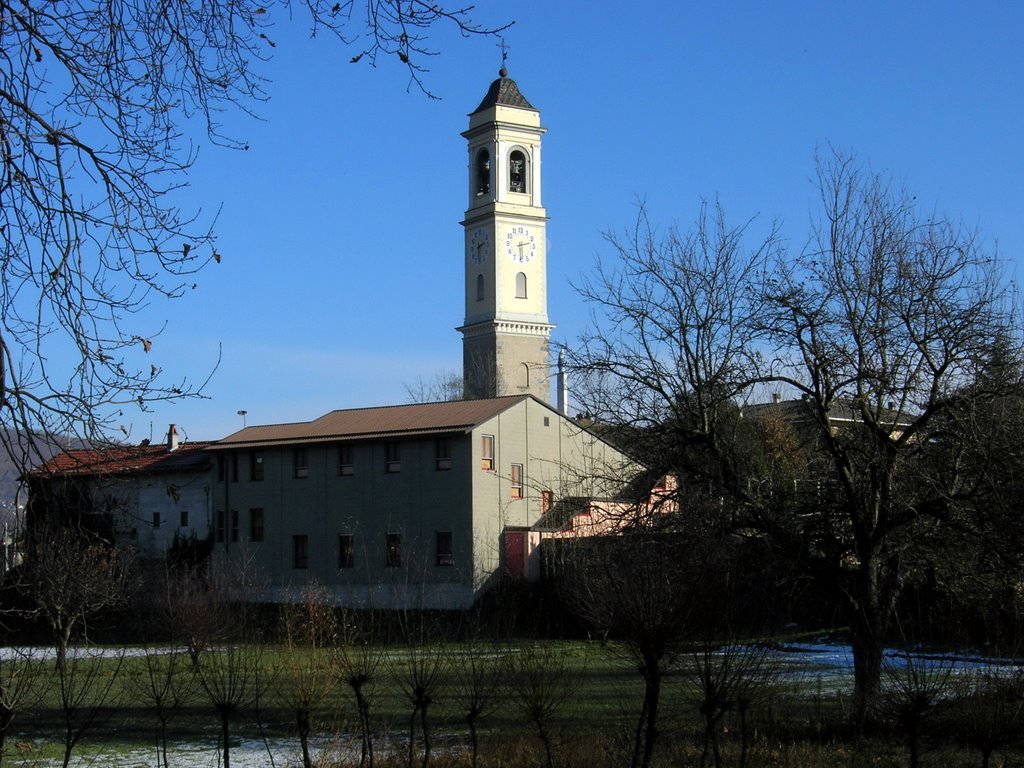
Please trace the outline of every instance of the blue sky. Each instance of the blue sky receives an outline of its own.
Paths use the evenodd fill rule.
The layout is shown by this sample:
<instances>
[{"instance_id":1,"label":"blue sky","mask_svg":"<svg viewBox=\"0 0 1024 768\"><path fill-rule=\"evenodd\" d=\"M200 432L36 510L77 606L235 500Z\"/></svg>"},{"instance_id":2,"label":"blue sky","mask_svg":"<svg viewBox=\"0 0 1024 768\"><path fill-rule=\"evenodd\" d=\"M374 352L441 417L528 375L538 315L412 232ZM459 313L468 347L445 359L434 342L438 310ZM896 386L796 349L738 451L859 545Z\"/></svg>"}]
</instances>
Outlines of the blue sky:
<instances>
[{"instance_id":1,"label":"blue sky","mask_svg":"<svg viewBox=\"0 0 1024 768\"><path fill-rule=\"evenodd\" d=\"M571 344L588 322L588 311L570 287L600 259L613 257L602 233L627 229L642 198L658 227L688 226L703 199L719 199L733 222L754 218L753 234L777 220L794 250L803 243L813 202L814 150L831 143L905 183L923 204L979 228L1015 278L1024 255L1024 57L1020 49L1024 2L644 2L625 12L622 2L521 0L515 3L481 2L475 13L482 23L517 22L506 34L510 75L540 112L545 126L543 193L548 216L549 313L555 342ZM191 440L218 439L242 427L241 408L250 424L310 420L331 409L405 402L405 385L461 366L463 235L459 224L466 205L466 150L460 133L501 66L495 39L465 39L439 29L425 80L441 101L412 90L399 64L381 61L376 69L347 63L352 53L326 38L310 40L298 14L277 22L274 57L264 68L271 101L258 107L260 119L226 115L228 130L250 142L248 152L202 146L183 204L218 217L220 264L210 264L186 298L154 307L152 318L169 322L149 354L165 371L201 382L222 356L202 399L164 405L129 418L133 439L162 436L171 421Z\"/></svg>"}]
</instances>

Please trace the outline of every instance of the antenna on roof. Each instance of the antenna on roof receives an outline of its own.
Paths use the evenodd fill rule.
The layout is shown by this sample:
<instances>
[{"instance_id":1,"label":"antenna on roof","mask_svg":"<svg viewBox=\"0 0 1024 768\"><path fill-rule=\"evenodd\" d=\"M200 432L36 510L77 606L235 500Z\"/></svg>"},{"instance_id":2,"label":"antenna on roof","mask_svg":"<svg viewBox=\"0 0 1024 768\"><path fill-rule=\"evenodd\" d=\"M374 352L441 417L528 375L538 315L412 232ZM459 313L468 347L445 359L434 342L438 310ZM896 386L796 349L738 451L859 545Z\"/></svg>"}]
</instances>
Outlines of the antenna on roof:
<instances>
[{"instance_id":1,"label":"antenna on roof","mask_svg":"<svg viewBox=\"0 0 1024 768\"><path fill-rule=\"evenodd\" d=\"M237 415L241 416L243 421L243 430L247 426L246 422L247 410L242 409L237 411Z\"/></svg>"}]
</instances>

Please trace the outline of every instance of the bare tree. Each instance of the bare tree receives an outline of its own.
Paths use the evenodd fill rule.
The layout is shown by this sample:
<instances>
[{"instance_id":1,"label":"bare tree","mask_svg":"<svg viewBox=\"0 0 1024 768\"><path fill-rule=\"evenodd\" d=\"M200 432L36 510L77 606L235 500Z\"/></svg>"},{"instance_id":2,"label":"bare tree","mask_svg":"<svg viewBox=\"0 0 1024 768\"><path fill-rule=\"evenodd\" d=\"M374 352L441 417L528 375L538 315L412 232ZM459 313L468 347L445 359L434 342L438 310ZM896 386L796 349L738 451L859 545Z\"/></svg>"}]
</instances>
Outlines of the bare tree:
<instances>
[{"instance_id":1,"label":"bare tree","mask_svg":"<svg viewBox=\"0 0 1024 768\"><path fill-rule=\"evenodd\" d=\"M519 646L506 655L508 682L508 695L514 707L535 727L543 748L546 768L554 768L551 732L552 720L574 694L579 685L578 671L571 668L572 660L553 643L530 641Z\"/></svg>"},{"instance_id":2,"label":"bare tree","mask_svg":"<svg viewBox=\"0 0 1024 768\"><path fill-rule=\"evenodd\" d=\"M733 228L703 207L691 236L671 231L659 239L641 211L637 229L626 241L610 238L619 260L616 267L601 266L579 289L598 311L599 329L583 338L574 360L584 409L654 469L676 472L681 479L678 503L687 525L761 539L845 610L853 647L858 720L864 721L878 697L883 646L909 561L939 556L916 546L926 532L956 521L980 486L975 463L956 463L949 447L974 444L985 437L950 418L968 399L977 403L1006 390L996 383L979 386L995 339L1004 339L1017 359L1022 330L998 262L974 234L937 215L919 213L915 199L841 152L832 152L818 163L822 211L807 246L796 256L785 252L774 229L749 251L742 248L743 227ZM776 432L740 408L752 393L782 386L799 396L787 413L802 449L799 462L773 460L765 438ZM789 472L789 483L774 482Z\"/></svg>"},{"instance_id":3,"label":"bare tree","mask_svg":"<svg viewBox=\"0 0 1024 768\"><path fill-rule=\"evenodd\" d=\"M338 637L336 616L327 592L320 584L310 583L303 588L302 601L284 606L282 613L283 647L281 653L279 684L282 698L295 714L297 728L302 750L304 768L312 768L313 762L309 747L315 709L323 704L334 689L337 678L335 647Z\"/></svg>"},{"instance_id":4,"label":"bare tree","mask_svg":"<svg viewBox=\"0 0 1024 768\"><path fill-rule=\"evenodd\" d=\"M86 528L44 521L31 530L22 585L49 626L52 632L58 670L65 664L70 644L78 631L85 632L89 621L104 612L121 605L127 600L132 570L132 558Z\"/></svg>"},{"instance_id":5,"label":"bare tree","mask_svg":"<svg viewBox=\"0 0 1024 768\"><path fill-rule=\"evenodd\" d=\"M807 553L809 570L846 610L852 633L858 713L863 720L878 696L883 644L903 577L901 558L916 549L915 540L930 527L953 521L977 489L977 478L937 459L944 445L975 444L986 436L958 428L948 416L967 399L982 401L1001 394L1002 384L978 390L995 338L1005 338L1019 350L1021 334L1009 287L1003 282L999 263L983 248L978 236L937 215L919 213L915 199L884 176L864 171L851 156L833 151L819 161L818 178L823 212L808 246L798 258L778 262L763 291L771 309L762 325L766 342L780 350L768 369L773 380L792 388L804 398L808 438L816 445L821 479L827 484L829 502L816 501L817 524L812 530L796 517L764 516L750 522L772 535L793 554ZM838 429L833 417L845 411L853 423Z\"/></svg>"},{"instance_id":6,"label":"bare tree","mask_svg":"<svg viewBox=\"0 0 1024 768\"><path fill-rule=\"evenodd\" d=\"M3 649L0 659L0 764L3 759L7 736L17 714L33 701L39 694L40 683L44 678L41 672L41 661L31 649L12 648Z\"/></svg>"},{"instance_id":7,"label":"bare tree","mask_svg":"<svg viewBox=\"0 0 1024 768\"><path fill-rule=\"evenodd\" d=\"M408 73L410 86L430 96L425 63L434 53L427 37L439 27L452 28L464 36L495 34L505 27L480 25L470 17L471 8L417 0L305 0L270 3L125 1L99 4L77 1L57 4L34 2L0 5L0 243L3 272L0 305L0 420L9 452L27 466L37 459L30 440L41 435L77 435L95 444L117 436L122 411L197 393L202 388L166 374L147 357L161 329L141 320L139 312L156 300L177 298L195 286L195 274L211 261L219 261L210 220L179 208L176 199L197 156L193 127L203 126L211 143L242 148L246 141L225 134L220 116L227 111L253 112L266 97L262 69L276 45L274 24L304 10L312 35L333 37L353 54L350 61L379 66L391 61Z\"/></svg>"},{"instance_id":8,"label":"bare tree","mask_svg":"<svg viewBox=\"0 0 1024 768\"><path fill-rule=\"evenodd\" d=\"M740 719L741 749L739 759L739 768L746 768L750 734L746 718L754 698L773 680L774 672L766 645L730 642L716 643L706 640L701 649L689 662L686 671L698 695L698 707L704 723L704 738L700 766L704 768L710 752L716 768L722 767L721 737L722 721L729 712L736 712Z\"/></svg>"},{"instance_id":9,"label":"bare tree","mask_svg":"<svg viewBox=\"0 0 1024 768\"><path fill-rule=\"evenodd\" d=\"M560 583L567 602L582 616L612 639L611 647L623 651L643 680L644 690L634 735L631 767L651 766L658 737L662 686L687 631L691 629L693 574L687 572L687 565L696 563L691 550L682 538L655 534L636 533L622 537L605 537L583 540L572 545Z\"/></svg>"},{"instance_id":10,"label":"bare tree","mask_svg":"<svg viewBox=\"0 0 1024 768\"><path fill-rule=\"evenodd\" d=\"M63 747L62 768L68 768L75 748L96 725L111 714L122 689L115 684L122 668L124 657L123 648L114 657L83 647L78 647L57 668L57 684L63 728Z\"/></svg>"},{"instance_id":11,"label":"bare tree","mask_svg":"<svg viewBox=\"0 0 1024 768\"><path fill-rule=\"evenodd\" d=\"M462 712L469 731L472 768L477 768L479 755L479 725L481 719L494 711L501 705L500 688L503 670L493 644L485 643L475 634L459 645L457 658L453 659L454 667L453 695Z\"/></svg>"},{"instance_id":12,"label":"bare tree","mask_svg":"<svg viewBox=\"0 0 1024 768\"><path fill-rule=\"evenodd\" d=\"M465 384L462 374L451 370L445 370L438 373L431 379L425 379L421 376L412 383L406 383L404 387L408 401L412 403L447 402L465 400Z\"/></svg>"},{"instance_id":13,"label":"bare tree","mask_svg":"<svg viewBox=\"0 0 1024 768\"><path fill-rule=\"evenodd\" d=\"M355 700L360 730L361 753L360 768L374 768L374 747L371 717L373 703L372 690L377 681L385 654L379 612L372 609L360 614L353 611L345 611L342 616L338 644L336 648L337 657L336 666L339 674L352 693Z\"/></svg>"},{"instance_id":14,"label":"bare tree","mask_svg":"<svg viewBox=\"0 0 1024 768\"><path fill-rule=\"evenodd\" d=\"M908 654L897 660L887 660L883 666L883 679L880 706L882 713L896 720L905 731L909 756L909 768L919 768L922 728L937 706L949 697L956 665L952 660L934 659L924 659Z\"/></svg>"},{"instance_id":15,"label":"bare tree","mask_svg":"<svg viewBox=\"0 0 1024 768\"><path fill-rule=\"evenodd\" d=\"M179 647L162 648L152 645L144 645L142 651L142 673L132 679L131 692L150 705L157 721L156 742L158 765L169 768L168 739L168 724L194 694L194 668L189 662L186 650Z\"/></svg>"}]
</instances>

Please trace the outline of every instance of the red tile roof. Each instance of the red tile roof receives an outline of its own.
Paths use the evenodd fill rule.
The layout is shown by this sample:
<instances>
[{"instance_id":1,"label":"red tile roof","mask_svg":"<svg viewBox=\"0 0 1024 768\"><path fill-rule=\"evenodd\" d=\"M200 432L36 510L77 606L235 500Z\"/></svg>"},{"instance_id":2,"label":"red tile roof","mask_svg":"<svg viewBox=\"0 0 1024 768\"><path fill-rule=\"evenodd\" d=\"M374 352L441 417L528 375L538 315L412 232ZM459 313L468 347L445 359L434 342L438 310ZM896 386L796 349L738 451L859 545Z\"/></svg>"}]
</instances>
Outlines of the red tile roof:
<instances>
[{"instance_id":1,"label":"red tile roof","mask_svg":"<svg viewBox=\"0 0 1024 768\"><path fill-rule=\"evenodd\" d=\"M248 427L219 441L212 450L261 446L418 435L466 432L531 396L519 395L488 399L336 410L309 422Z\"/></svg>"},{"instance_id":2,"label":"red tile roof","mask_svg":"<svg viewBox=\"0 0 1024 768\"><path fill-rule=\"evenodd\" d=\"M31 471L29 475L72 475L87 476L100 475L104 476L143 473L194 471L205 469L210 464L210 456L204 452L213 442L188 442L180 444L176 450L170 452L166 445L118 446L101 449L80 449L63 451Z\"/></svg>"}]
</instances>

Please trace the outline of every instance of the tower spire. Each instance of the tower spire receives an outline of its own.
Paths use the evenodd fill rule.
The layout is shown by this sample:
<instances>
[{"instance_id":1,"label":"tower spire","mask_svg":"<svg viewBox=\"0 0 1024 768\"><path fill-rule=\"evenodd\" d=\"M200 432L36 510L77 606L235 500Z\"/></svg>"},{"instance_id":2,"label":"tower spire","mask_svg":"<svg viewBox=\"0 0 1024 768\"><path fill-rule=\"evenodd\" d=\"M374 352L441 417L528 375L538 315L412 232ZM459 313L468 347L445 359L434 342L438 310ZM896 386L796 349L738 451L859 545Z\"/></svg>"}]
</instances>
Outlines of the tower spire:
<instances>
[{"instance_id":1,"label":"tower spire","mask_svg":"<svg viewBox=\"0 0 1024 768\"><path fill-rule=\"evenodd\" d=\"M469 129L462 134L467 140L469 159L469 200L463 224L465 231L465 321L459 329L463 336L463 373L468 396L478 398L530 393L544 402L551 402L551 382L548 344L552 327L547 317L546 212L541 203L541 138L545 130L540 124L540 112L527 101L504 67L479 106L469 116ZM503 65L508 51L502 40Z\"/></svg>"}]
</instances>

